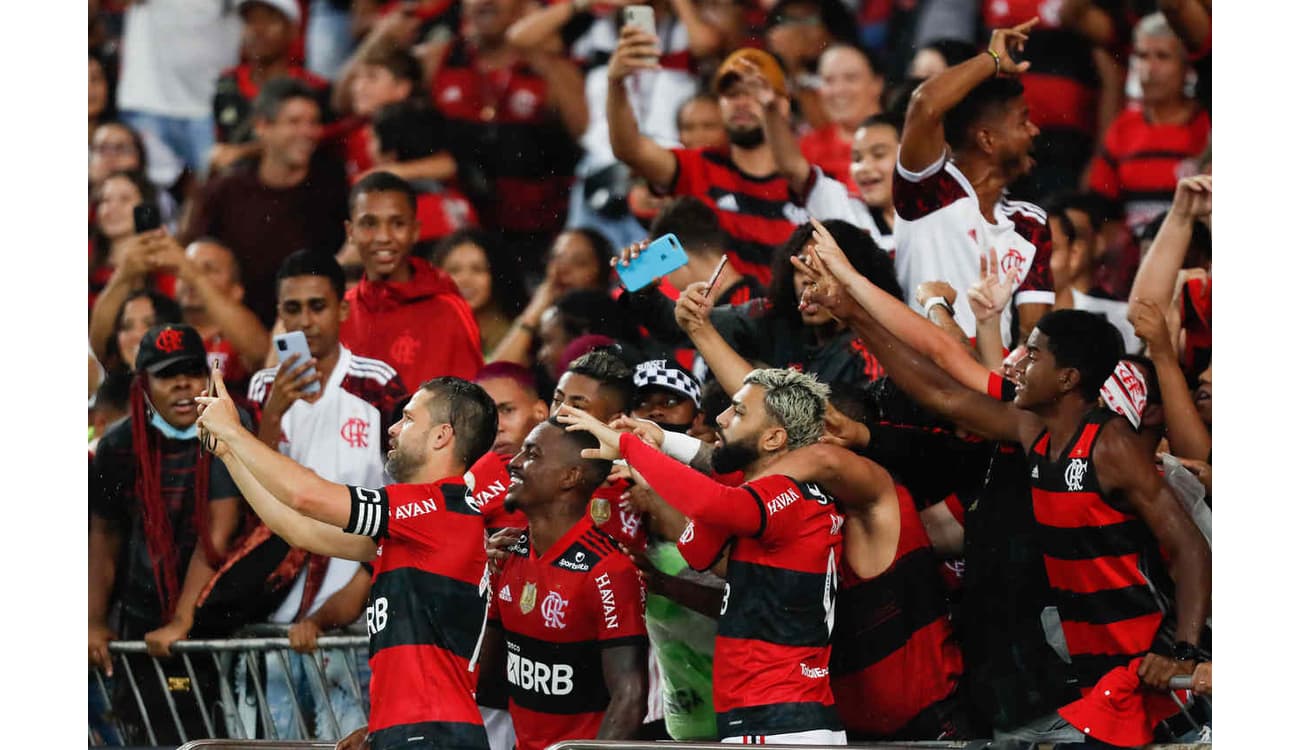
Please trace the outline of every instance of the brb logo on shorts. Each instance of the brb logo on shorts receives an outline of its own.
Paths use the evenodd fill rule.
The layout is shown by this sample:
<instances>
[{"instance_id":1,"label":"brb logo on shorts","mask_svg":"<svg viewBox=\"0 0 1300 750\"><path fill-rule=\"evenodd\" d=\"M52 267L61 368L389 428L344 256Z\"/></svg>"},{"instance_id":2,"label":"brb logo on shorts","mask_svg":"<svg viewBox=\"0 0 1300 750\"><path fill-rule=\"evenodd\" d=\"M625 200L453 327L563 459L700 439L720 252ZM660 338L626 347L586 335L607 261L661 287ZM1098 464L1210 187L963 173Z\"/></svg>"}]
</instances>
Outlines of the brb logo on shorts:
<instances>
[{"instance_id":1,"label":"brb logo on shorts","mask_svg":"<svg viewBox=\"0 0 1300 750\"><path fill-rule=\"evenodd\" d=\"M561 629L565 628L564 616L568 601L564 599L555 591L551 591L542 602L541 610L546 628Z\"/></svg>"},{"instance_id":2,"label":"brb logo on shorts","mask_svg":"<svg viewBox=\"0 0 1300 750\"><path fill-rule=\"evenodd\" d=\"M340 433L344 441L349 445L355 448L363 448L368 447L368 433L369 425L365 420L354 417L349 419L342 425Z\"/></svg>"},{"instance_id":3,"label":"brb logo on shorts","mask_svg":"<svg viewBox=\"0 0 1300 750\"><path fill-rule=\"evenodd\" d=\"M1065 480L1068 491L1081 491L1083 488L1083 483L1087 468L1087 461L1082 458L1073 458L1065 471Z\"/></svg>"}]
</instances>

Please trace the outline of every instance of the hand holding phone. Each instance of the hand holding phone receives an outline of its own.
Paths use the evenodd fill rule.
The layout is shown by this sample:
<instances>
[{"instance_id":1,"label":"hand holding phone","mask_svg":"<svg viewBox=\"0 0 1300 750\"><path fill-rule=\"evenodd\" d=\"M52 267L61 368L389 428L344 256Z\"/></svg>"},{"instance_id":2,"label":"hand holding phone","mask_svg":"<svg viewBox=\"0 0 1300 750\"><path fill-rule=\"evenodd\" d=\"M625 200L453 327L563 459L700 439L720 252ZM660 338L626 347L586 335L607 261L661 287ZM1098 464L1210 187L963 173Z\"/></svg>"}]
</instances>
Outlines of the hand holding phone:
<instances>
[{"instance_id":1,"label":"hand holding phone","mask_svg":"<svg viewBox=\"0 0 1300 750\"><path fill-rule=\"evenodd\" d=\"M619 10L619 27L630 25L641 29L652 36L657 36L653 7L649 5L628 5Z\"/></svg>"},{"instance_id":2,"label":"hand holding phone","mask_svg":"<svg viewBox=\"0 0 1300 750\"><path fill-rule=\"evenodd\" d=\"M294 355L298 355L294 365L300 365L312 358L305 335L302 331L292 331L274 336L274 344L282 369L287 359ZM305 395L314 395L320 392L321 386L318 381L313 381L301 390ZM312 367L298 378L313 378L316 374L316 369Z\"/></svg>"},{"instance_id":3,"label":"hand holding phone","mask_svg":"<svg viewBox=\"0 0 1300 750\"><path fill-rule=\"evenodd\" d=\"M138 235L158 229L161 225L161 219L158 206L142 202L136 205L133 210L134 233Z\"/></svg>"},{"instance_id":4,"label":"hand holding phone","mask_svg":"<svg viewBox=\"0 0 1300 750\"><path fill-rule=\"evenodd\" d=\"M687 264L688 260L685 251L674 234L669 233L658 238L651 243L626 265L616 265L616 270L625 288L630 292L638 291L654 281Z\"/></svg>"}]
</instances>

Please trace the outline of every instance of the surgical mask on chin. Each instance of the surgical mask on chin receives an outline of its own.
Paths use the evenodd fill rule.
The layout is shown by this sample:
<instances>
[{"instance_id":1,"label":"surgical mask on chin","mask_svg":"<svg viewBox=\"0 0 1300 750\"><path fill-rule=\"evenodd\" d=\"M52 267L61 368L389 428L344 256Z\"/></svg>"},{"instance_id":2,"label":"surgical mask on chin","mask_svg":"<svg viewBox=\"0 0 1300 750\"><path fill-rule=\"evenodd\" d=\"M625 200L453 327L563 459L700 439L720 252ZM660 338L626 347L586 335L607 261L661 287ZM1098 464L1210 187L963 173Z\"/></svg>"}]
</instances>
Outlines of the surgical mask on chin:
<instances>
[{"instance_id":1,"label":"surgical mask on chin","mask_svg":"<svg viewBox=\"0 0 1300 750\"><path fill-rule=\"evenodd\" d=\"M151 425L157 429L167 438L175 440L192 440L198 438L198 434L197 423L191 425L187 428L182 430L173 426L164 420L158 412L151 410L150 421Z\"/></svg>"},{"instance_id":2,"label":"surgical mask on chin","mask_svg":"<svg viewBox=\"0 0 1300 750\"><path fill-rule=\"evenodd\" d=\"M686 434L690 429L693 423L679 424L674 424L662 422L656 422L655 424L665 431Z\"/></svg>"}]
</instances>

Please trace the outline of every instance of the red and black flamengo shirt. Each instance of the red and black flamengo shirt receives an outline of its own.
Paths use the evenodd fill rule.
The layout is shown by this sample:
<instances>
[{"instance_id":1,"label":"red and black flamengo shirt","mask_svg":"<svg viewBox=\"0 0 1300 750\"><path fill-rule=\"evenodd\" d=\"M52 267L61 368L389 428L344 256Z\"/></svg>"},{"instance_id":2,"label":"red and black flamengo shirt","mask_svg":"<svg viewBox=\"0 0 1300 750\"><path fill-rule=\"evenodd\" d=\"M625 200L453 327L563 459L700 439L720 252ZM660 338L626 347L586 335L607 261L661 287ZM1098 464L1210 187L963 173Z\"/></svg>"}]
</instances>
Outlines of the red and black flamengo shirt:
<instances>
[{"instance_id":1,"label":"red and black flamengo shirt","mask_svg":"<svg viewBox=\"0 0 1300 750\"><path fill-rule=\"evenodd\" d=\"M1172 644L1172 633L1167 616L1172 589L1157 543L1144 522L1131 511L1117 507L1104 496L1092 457L1097 436L1117 414L1098 407L1086 415L1055 461L1051 459L1050 435L1044 429L1029 454L1033 504L1050 592L1058 607L1064 638L1079 685L1086 692L1108 671L1150 651L1158 636ZM1123 422L1110 429L1129 429Z\"/></svg>"},{"instance_id":2,"label":"red and black flamengo shirt","mask_svg":"<svg viewBox=\"0 0 1300 750\"><path fill-rule=\"evenodd\" d=\"M525 528L529 524L526 517L521 511L507 512L504 507L505 498L511 483L507 469L511 456L490 451L482 456L467 472L467 480L472 477L470 486L471 500L478 508L484 519L485 526L489 535L506 528Z\"/></svg>"},{"instance_id":3,"label":"red and black flamengo shirt","mask_svg":"<svg viewBox=\"0 0 1300 750\"><path fill-rule=\"evenodd\" d=\"M249 63L244 63L226 70L218 78L213 99L213 116L216 129L216 140L221 143L246 143L255 139L252 118L253 103L260 91L260 86L253 80L252 67ZM320 118L323 123L331 120L330 97L330 82L295 64L287 69L285 75L303 83L312 91L320 108Z\"/></svg>"},{"instance_id":4,"label":"red and black flamengo shirt","mask_svg":"<svg viewBox=\"0 0 1300 750\"><path fill-rule=\"evenodd\" d=\"M672 148L678 166L668 191L677 196L689 195L698 198L713 210L728 238L728 256L738 272L754 277L765 286L771 279L770 263L773 250L784 243L798 226L809 221L803 202L794 200L787 180L779 172L761 176L746 174L732 160L727 149L692 149Z\"/></svg>"},{"instance_id":5,"label":"red and black flamengo shirt","mask_svg":"<svg viewBox=\"0 0 1300 750\"><path fill-rule=\"evenodd\" d=\"M632 436L620 440L627 459L667 501L692 518L677 545L686 562L698 570L705 570L720 558L728 542L731 546L726 583L714 649L714 702L720 738L842 729L830 687L830 648L844 517L836 511L835 501L814 484L801 483L781 475L764 476L732 489L676 462Z\"/></svg>"},{"instance_id":6,"label":"red and black flamengo shirt","mask_svg":"<svg viewBox=\"0 0 1300 750\"><path fill-rule=\"evenodd\" d=\"M548 103L548 85L542 76L522 61L497 72L479 70L475 48L459 39L449 49L432 85L433 103L446 118L447 146L457 160L459 186L474 204L484 226L505 232L528 233L557 232L562 228L568 212L569 190L581 150Z\"/></svg>"},{"instance_id":7,"label":"red and black flamengo shirt","mask_svg":"<svg viewBox=\"0 0 1300 750\"><path fill-rule=\"evenodd\" d=\"M648 541L647 525L644 518L626 501L621 498L631 487L631 483L623 479L617 479L611 482L607 481L597 488L588 507L588 514L599 529L616 541L631 550L640 551L645 549Z\"/></svg>"},{"instance_id":8,"label":"red and black flamengo shirt","mask_svg":"<svg viewBox=\"0 0 1300 750\"><path fill-rule=\"evenodd\" d=\"M506 646L506 675L509 686L509 708L516 734L518 750L541 750L561 740L596 738L610 699L603 673L602 650L627 645L649 648L644 618L644 589L635 566L610 537L597 529L589 516L585 516L559 540L541 554L532 548L528 531L513 545L498 577L488 622L502 629Z\"/></svg>"},{"instance_id":9,"label":"red and black flamengo shirt","mask_svg":"<svg viewBox=\"0 0 1300 750\"><path fill-rule=\"evenodd\" d=\"M1196 162L1209 141L1211 122L1207 111L1198 109L1187 124L1155 125L1147 120L1140 106L1133 106L1118 115L1108 128L1098 155L1093 160L1089 189L1124 204L1127 224L1135 233L1171 206L1178 179L1197 173Z\"/></svg>"},{"instance_id":10,"label":"red and black flamengo shirt","mask_svg":"<svg viewBox=\"0 0 1300 750\"><path fill-rule=\"evenodd\" d=\"M370 642L371 746L379 750L404 746L420 737L436 746L487 750L488 744L474 696L478 653L486 622L489 583L482 517L469 501L466 486L458 476L429 484L399 484L377 489L350 487L352 512L344 531L370 537L378 543L366 616Z\"/></svg>"},{"instance_id":11,"label":"red and black flamengo shirt","mask_svg":"<svg viewBox=\"0 0 1300 750\"><path fill-rule=\"evenodd\" d=\"M837 709L846 729L855 735L909 739L935 739L956 728L943 726L937 721L917 721L926 710L954 694L964 665L949 613L946 588L939 574L939 565L911 495L902 485L894 484L900 512L900 534L893 562L884 573L866 581L858 577L847 563L842 569L831 661L831 683Z\"/></svg>"},{"instance_id":12,"label":"red and black flamengo shirt","mask_svg":"<svg viewBox=\"0 0 1300 750\"><path fill-rule=\"evenodd\" d=\"M1184 285L1182 291L1182 310L1183 326L1186 336L1182 364L1185 373L1193 379L1210 366L1212 351L1212 277L1202 278L1191 278Z\"/></svg>"}]
</instances>

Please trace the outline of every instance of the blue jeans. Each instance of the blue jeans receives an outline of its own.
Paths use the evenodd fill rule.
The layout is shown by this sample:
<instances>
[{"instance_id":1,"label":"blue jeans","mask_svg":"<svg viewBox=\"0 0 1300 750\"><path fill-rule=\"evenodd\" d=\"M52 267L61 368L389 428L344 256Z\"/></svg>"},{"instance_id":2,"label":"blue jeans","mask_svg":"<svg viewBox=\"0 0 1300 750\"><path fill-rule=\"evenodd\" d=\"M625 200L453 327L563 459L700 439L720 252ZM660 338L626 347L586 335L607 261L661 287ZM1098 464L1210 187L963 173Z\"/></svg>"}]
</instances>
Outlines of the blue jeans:
<instances>
[{"instance_id":1,"label":"blue jeans","mask_svg":"<svg viewBox=\"0 0 1300 750\"><path fill-rule=\"evenodd\" d=\"M211 151L215 143L214 123L211 114L196 118L173 117L137 111L124 111L121 116L130 126L138 131L150 133L179 159L200 177L206 173ZM150 162L155 159L150 153Z\"/></svg>"},{"instance_id":2,"label":"blue jeans","mask_svg":"<svg viewBox=\"0 0 1300 750\"><path fill-rule=\"evenodd\" d=\"M309 9L305 44L306 66L312 73L330 80L336 79L352 48L351 22L349 12L338 8L328 0L312 0Z\"/></svg>"},{"instance_id":3,"label":"blue jeans","mask_svg":"<svg viewBox=\"0 0 1300 750\"><path fill-rule=\"evenodd\" d=\"M267 652L262 682L276 738L283 740L299 740L303 738L294 709L294 699L301 710L303 723L311 727L314 720L315 740L336 740L367 724L367 700L370 673L364 652L359 654L343 649L325 649L320 652L325 664L323 674L328 703L322 694L315 676L316 672L306 661L315 657L289 651ZM250 680L245 677L245 664L241 661L237 669L240 703L244 709L246 726L250 726L256 704ZM286 674L280 653L286 657L290 672ZM355 674L346 661L355 657ZM330 719L331 709L337 725L337 735Z\"/></svg>"}]
</instances>

